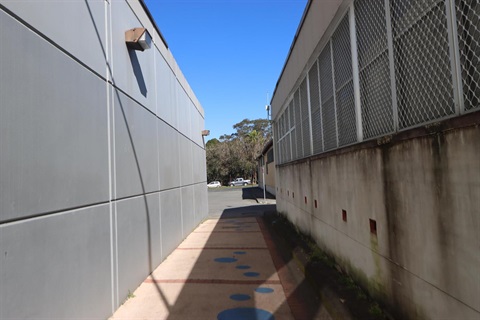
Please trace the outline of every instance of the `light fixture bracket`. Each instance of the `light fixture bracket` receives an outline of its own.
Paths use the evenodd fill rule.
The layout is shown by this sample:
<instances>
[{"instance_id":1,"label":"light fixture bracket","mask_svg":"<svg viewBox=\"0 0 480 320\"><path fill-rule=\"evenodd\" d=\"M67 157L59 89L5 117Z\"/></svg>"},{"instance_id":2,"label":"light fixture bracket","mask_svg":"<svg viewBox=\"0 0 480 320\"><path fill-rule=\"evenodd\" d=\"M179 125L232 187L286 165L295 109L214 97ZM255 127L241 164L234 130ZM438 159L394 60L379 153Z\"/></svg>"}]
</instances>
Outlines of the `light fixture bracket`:
<instances>
[{"instance_id":1,"label":"light fixture bracket","mask_svg":"<svg viewBox=\"0 0 480 320\"><path fill-rule=\"evenodd\" d=\"M127 30L125 33L125 40L127 45L129 49L143 51L150 48L151 46L152 39L148 31L144 28L132 28L134 29Z\"/></svg>"}]
</instances>

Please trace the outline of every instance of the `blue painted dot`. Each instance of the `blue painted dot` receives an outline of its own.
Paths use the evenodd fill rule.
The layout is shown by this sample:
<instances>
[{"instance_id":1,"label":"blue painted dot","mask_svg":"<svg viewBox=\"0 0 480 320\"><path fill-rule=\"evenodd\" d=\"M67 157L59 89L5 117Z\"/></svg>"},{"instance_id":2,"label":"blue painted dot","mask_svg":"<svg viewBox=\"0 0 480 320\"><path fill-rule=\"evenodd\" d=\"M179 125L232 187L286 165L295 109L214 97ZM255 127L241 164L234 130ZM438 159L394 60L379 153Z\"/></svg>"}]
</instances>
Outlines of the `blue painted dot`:
<instances>
[{"instance_id":1,"label":"blue painted dot","mask_svg":"<svg viewBox=\"0 0 480 320\"><path fill-rule=\"evenodd\" d=\"M237 259L229 257L220 257L222 258L218 258L214 259L214 261L222 263L232 263L237 261Z\"/></svg>"},{"instance_id":2,"label":"blue painted dot","mask_svg":"<svg viewBox=\"0 0 480 320\"><path fill-rule=\"evenodd\" d=\"M269 312L265 310L256 308L235 308L233 309L228 309L221 312L217 315L217 320L246 320L250 319L255 320L275 320L274 316Z\"/></svg>"},{"instance_id":3,"label":"blue painted dot","mask_svg":"<svg viewBox=\"0 0 480 320\"><path fill-rule=\"evenodd\" d=\"M252 298L248 295L244 294L234 294L230 296L230 299L237 301L245 301L250 299Z\"/></svg>"},{"instance_id":4,"label":"blue painted dot","mask_svg":"<svg viewBox=\"0 0 480 320\"><path fill-rule=\"evenodd\" d=\"M233 254L242 255L247 253L244 251L236 251L232 253L235 253Z\"/></svg>"},{"instance_id":5,"label":"blue painted dot","mask_svg":"<svg viewBox=\"0 0 480 320\"><path fill-rule=\"evenodd\" d=\"M260 288L255 289L255 292L260 293L272 293L274 290L270 288L262 287L258 287Z\"/></svg>"},{"instance_id":6,"label":"blue painted dot","mask_svg":"<svg viewBox=\"0 0 480 320\"><path fill-rule=\"evenodd\" d=\"M245 271L244 276L249 277L258 277L260 274L256 272L246 272Z\"/></svg>"},{"instance_id":7,"label":"blue painted dot","mask_svg":"<svg viewBox=\"0 0 480 320\"><path fill-rule=\"evenodd\" d=\"M250 269L251 267L247 265L240 265L236 266L236 269Z\"/></svg>"}]
</instances>

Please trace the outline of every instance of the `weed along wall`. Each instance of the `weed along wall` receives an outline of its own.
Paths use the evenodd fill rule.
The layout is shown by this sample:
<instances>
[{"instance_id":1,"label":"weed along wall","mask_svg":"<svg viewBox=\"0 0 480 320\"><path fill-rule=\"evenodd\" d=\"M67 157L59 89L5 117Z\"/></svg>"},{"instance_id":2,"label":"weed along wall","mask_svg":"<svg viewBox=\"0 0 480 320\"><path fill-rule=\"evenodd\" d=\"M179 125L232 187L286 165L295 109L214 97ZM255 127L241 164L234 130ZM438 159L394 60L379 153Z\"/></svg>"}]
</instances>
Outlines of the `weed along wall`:
<instances>
[{"instance_id":1,"label":"weed along wall","mask_svg":"<svg viewBox=\"0 0 480 320\"><path fill-rule=\"evenodd\" d=\"M108 318L150 273L207 214L207 197L204 141L201 133L204 128L204 111L181 72L167 45L142 1L0 1L0 164L0 319L65 319ZM144 51L129 49L126 44L126 30L145 27L152 39L151 48Z\"/></svg>"},{"instance_id":2,"label":"weed along wall","mask_svg":"<svg viewBox=\"0 0 480 320\"><path fill-rule=\"evenodd\" d=\"M398 319L478 318L480 314L479 240L480 210L480 74L477 61L480 57L480 41L476 27L480 18L478 6L467 1L347 0L327 1L313 0L308 3L271 101L275 149L277 209L304 232L312 236L323 250L333 257L338 264L375 297L384 303Z\"/></svg>"}]
</instances>

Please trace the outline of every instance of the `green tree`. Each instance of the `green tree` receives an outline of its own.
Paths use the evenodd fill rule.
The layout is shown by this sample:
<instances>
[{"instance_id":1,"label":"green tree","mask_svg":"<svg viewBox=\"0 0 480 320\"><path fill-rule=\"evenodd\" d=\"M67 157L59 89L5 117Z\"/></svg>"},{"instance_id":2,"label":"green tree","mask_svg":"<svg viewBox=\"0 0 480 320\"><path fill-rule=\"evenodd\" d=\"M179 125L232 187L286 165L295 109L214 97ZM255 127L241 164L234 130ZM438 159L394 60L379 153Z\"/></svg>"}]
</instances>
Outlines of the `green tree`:
<instances>
[{"instance_id":1,"label":"green tree","mask_svg":"<svg viewBox=\"0 0 480 320\"><path fill-rule=\"evenodd\" d=\"M216 139L209 140L206 144L207 164L207 176L209 181L218 180L222 182L222 184L227 185L229 181L237 177L241 177L251 179L254 183L257 180L256 173L257 164L256 159L262 150L264 145L271 138L270 122L265 119L259 119L253 120L245 119L232 126L237 132L223 135Z\"/></svg>"}]
</instances>

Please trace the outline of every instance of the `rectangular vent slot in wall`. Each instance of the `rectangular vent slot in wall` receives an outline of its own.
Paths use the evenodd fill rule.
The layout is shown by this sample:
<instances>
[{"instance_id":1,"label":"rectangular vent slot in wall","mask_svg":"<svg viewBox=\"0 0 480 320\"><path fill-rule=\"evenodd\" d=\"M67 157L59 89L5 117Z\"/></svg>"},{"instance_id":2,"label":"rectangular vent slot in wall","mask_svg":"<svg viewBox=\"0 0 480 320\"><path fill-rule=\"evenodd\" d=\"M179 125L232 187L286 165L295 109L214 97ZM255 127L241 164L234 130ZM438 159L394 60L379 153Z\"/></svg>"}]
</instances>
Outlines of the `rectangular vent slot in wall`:
<instances>
[{"instance_id":1,"label":"rectangular vent slot in wall","mask_svg":"<svg viewBox=\"0 0 480 320\"><path fill-rule=\"evenodd\" d=\"M376 221L372 219L369 219L370 227L370 233L376 236L377 234L377 228Z\"/></svg>"}]
</instances>

